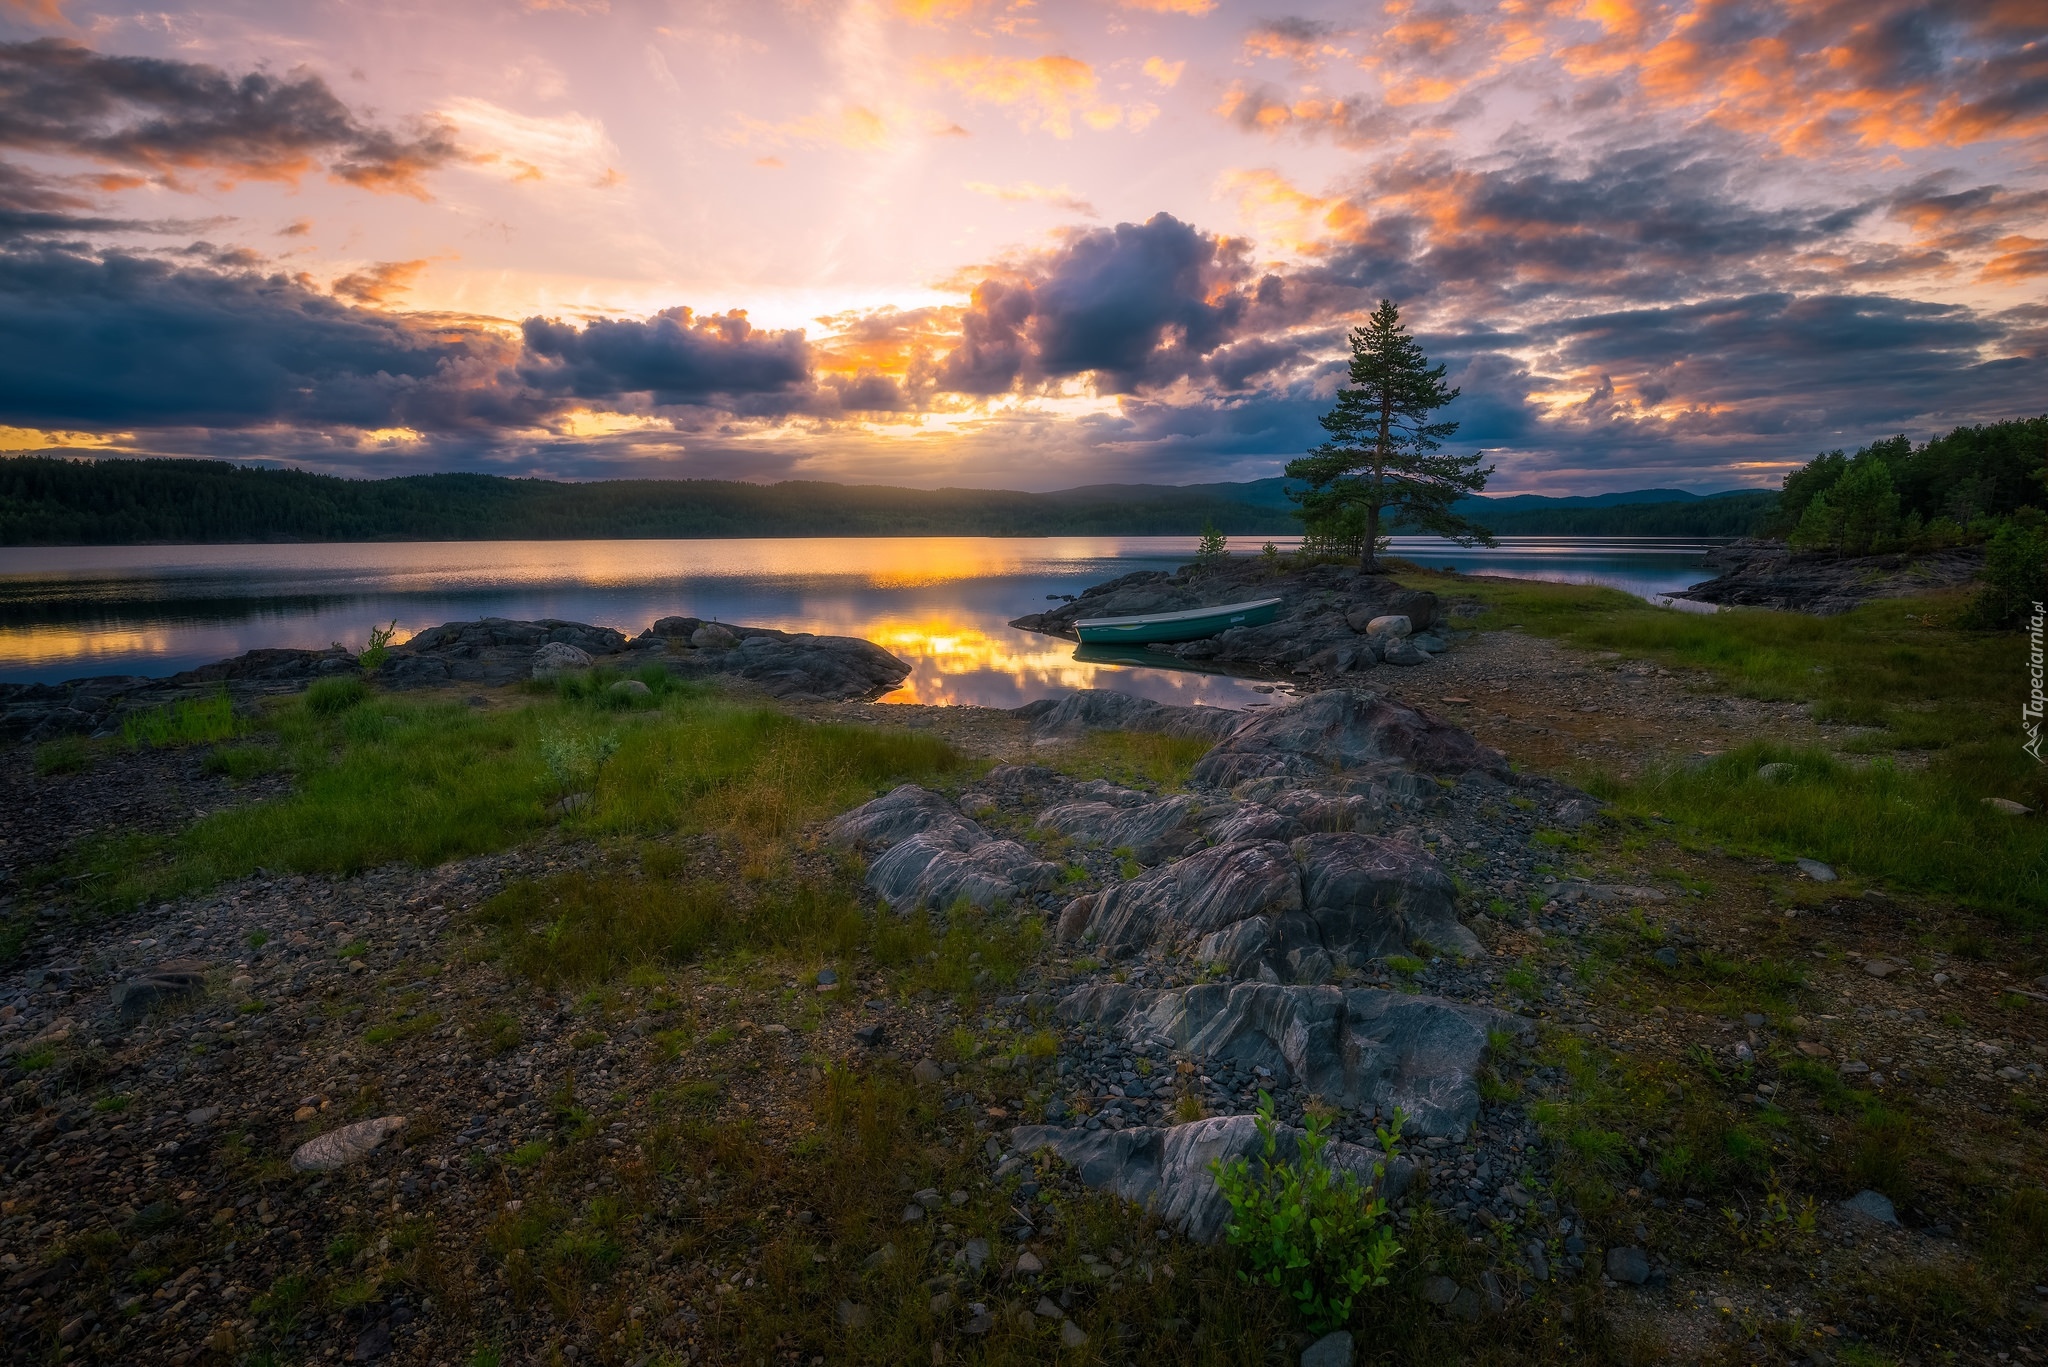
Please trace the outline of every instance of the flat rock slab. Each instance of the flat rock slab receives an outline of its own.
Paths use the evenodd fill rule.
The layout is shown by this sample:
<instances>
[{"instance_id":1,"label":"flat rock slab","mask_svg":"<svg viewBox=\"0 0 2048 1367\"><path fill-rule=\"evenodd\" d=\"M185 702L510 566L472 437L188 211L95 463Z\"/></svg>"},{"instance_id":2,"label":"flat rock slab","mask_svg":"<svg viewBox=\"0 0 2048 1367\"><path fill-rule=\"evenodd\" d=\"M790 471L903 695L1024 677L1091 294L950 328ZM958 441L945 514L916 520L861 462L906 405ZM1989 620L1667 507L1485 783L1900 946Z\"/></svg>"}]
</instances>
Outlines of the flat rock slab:
<instances>
[{"instance_id":1,"label":"flat rock slab","mask_svg":"<svg viewBox=\"0 0 2048 1367\"><path fill-rule=\"evenodd\" d=\"M134 1024L153 1010L176 1001L198 997L205 992L207 965L199 960L182 959L168 961L132 978L116 983L110 991L110 1002L122 1024Z\"/></svg>"},{"instance_id":2,"label":"flat rock slab","mask_svg":"<svg viewBox=\"0 0 2048 1367\"><path fill-rule=\"evenodd\" d=\"M1014 841L995 839L941 796L914 785L905 785L830 822L824 831L829 839L866 848L886 847L886 852L869 862L866 885L893 908L904 913L926 905L944 907L960 899L984 908L1051 889L1059 879L1060 866L1044 861Z\"/></svg>"},{"instance_id":3,"label":"flat rock slab","mask_svg":"<svg viewBox=\"0 0 2048 1367\"><path fill-rule=\"evenodd\" d=\"M1264 1147L1254 1116L1238 1114L1167 1127L1137 1127L1116 1131L1069 1130L1053 1126L1021 1126L1012 1132L1011 1145L1020 1155L1048 1150L1072 1168L1083 1183L1147 1208L1182 1233L1200 1242L1215 1242L1228 1221L1231 1210L1210 1168L1212 1162L1228 1163L1241 1157L1257 1163ZM1382 1193L1390 1199L1399 1195L1413 1178L1413 1165L1403 1158L1388 1162L1378 1150L1333 1140L1324 1152L1332 1169L1353 1174L1363 1186L1373 1185L1377 1165L1385 1164ZM1276 1125L1277 1155L1283 1162L1295 1159L1303 1131Z\"/></svg>"},{"instance_id":4,"label":"flat rock slab","mask_svg":"<svg viewBox=\"0 0 2048 1367\"><path fill-rule=\"evenodd\" d=\"M1245 712L1220 708L1166 704L1108 690L1083 689L1051 703L1039 702L1014 710L1032 721L1033 736L1042 739L1077 736L1095 730L1139 731L1220 739L1246 720Z\"/></svg>"},{"instance_id":5,"label":"flat rock slab","mask_svg":"<svg viewBox=\"0 0 2048 1367\"><path fill-rule=\"evenodd\" d=\"M1351 1109L1377 1107L1383 1117L1397 1106L1407 1115L1409 1131L1426 1136L1463 1137L1481 1107L1477 1076L1487 1051L1489 1030L1501 1029L1526 1037L1530 1026L1519 1018L1490 1008L1386 990L1258 983L1214 984L1162 990L1107 983L1082 987L1061 1000L1056 1013L1066 1021L1097 1023L1135 1045L1194 1058L1267 1069L1279 1085L1301 1085L1334 1105Z\"/></svg>"},{"instance_id":6,"label":"flat rock slab","mask_svg":"<svg viewBox=\"0 0 2048 1367\"><path fill-rule=\"evenodd\" d=\"M1370 766L1394 764L1432 775L1454 775L1477 771L1505 778L1509 771L1504 757L1457 727L1368 691L1333 689L1253 715L1193 767L1194 781L1226 789L1245 780L1271 776L1317 777Z\"/></svg>"},{"instance_id":7,"label":"flat rock slab","mask_svg":"<svg viewBox=\"0 0 2048 1367\"><path fill-rule=\"evenodd\" d=\"M1057 805L1044 811L1035 822L1041 828L1055 830L1083 844L1112 849L1128 849L1136 860L1149 865L1183 853L1203 840L1199 824L1204 816L1203 804L1189 796L1174 796L1140 805L1117 805L1104 801L1083 801Z\"/></svg>"},{"instance_id":8,"label":"flat rock slab","mask_svg":"<svg viewBox=\"0 0 2048 1367\"><path fill-rule=\"evenodd\" d=\"M1287 846L1273 840L1249 840L1215 845L1071 903L1060 922L1061 938L1087 940L1112 958L1157 945L1191 950L1203 963L1222 964L1233 976L1297 982L1323 982L1343 966L1358 966L1422 942L1439 951L1475 956L1483 947L1455 915L1455 885L1430 855L1409 843L1355 833L1305 835Z\"/></svg>"},{"instance_id":9,"label":"flat rock slab","mask_svg":"<svg viewBox=\"0 0 2048 1367\"><path fill-rule=\"evenodd\" d=\"M293 1153L290 1163L294 1170L312 1172L333 1171L358 1161L367 1156L406 1124L404 1116L387 1116L353 1123L307 1140Z\"/></svg>"}]
</instances>

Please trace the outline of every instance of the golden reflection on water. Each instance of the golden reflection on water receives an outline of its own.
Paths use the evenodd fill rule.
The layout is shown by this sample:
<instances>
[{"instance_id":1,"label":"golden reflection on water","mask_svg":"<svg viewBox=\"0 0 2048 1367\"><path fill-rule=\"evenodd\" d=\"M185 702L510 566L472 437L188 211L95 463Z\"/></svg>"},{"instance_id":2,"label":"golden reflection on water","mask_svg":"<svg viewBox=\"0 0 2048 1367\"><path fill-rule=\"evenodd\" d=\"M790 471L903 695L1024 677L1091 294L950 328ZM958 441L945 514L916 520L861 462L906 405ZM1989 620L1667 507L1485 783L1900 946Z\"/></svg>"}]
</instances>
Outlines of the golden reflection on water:
<instances>
[{"instance_id":1,"label":"golden reflection on water","mask_svg":"<svg viewBox=\"0 0 2048 1367\"><path fill-rule=\"evenodd\" d=\"M164 629L105 627L77 628L51 625L0 628L0 669L12 667L29 668L60 659L84 661L122 657L153 657L171 653L173 634Z\"/></svg>"}]
</instances>

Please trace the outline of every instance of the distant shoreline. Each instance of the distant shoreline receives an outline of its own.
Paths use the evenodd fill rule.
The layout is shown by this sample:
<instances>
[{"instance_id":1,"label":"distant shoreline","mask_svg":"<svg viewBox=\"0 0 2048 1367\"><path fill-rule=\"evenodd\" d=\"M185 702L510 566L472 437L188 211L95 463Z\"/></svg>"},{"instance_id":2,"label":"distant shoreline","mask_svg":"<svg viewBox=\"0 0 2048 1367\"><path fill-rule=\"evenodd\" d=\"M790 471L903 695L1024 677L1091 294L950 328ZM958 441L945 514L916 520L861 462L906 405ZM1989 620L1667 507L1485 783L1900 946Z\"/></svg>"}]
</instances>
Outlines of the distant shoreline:
<instances>
[{"instance_id":1,"label":"distant shoreline","mask_svg":"<svg viewBox=\"0 0 2048 1367\"><path fill-rule=\"evenodd\" d=\"M973 489L919 489L793 481L776 484L705 480L622 480L572 484L471 474L418 475L366 481L197 460L70 460L18 456L0 461L0 547L340 544L344 543L962 536L1013 538L1057 536L1192 536L1211 524L1233 538L1289 537L1301 531L1282 479L1206 485L1101 485L1043 493ZM1459 510L1504 535L1733 537L1753 533L1777 496L1753 491L1699 496L1676 490L1643 490L1576 498L1525 495L1467 501Z\"/></svg>"}]
</instances>

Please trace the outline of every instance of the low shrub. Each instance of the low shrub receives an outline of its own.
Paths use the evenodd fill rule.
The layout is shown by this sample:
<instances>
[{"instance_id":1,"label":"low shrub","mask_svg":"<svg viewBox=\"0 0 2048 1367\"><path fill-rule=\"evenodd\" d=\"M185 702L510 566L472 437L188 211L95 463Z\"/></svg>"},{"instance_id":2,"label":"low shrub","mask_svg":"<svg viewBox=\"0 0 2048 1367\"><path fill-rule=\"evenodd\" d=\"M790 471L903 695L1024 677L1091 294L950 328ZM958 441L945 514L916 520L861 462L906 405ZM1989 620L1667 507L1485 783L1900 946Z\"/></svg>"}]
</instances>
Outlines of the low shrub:
<instances>
[{"instance_id":1,"label":"low shrub","mask_svg":"<svg viewBox=\"0 0 2048 1367\"><path fill-rule=\"evenodd\" d=\"M351 676L340 676L317 680L307 690L305 696L306 707L316 716L326 718L337 716L359 705L370 696L370 690L362 679Z\"/></svg>"},{"instance_id":2,"label":"low shrub","mask_svg":"<svg viewBox=\"0 0 2048 1367\"><path fill-rule=\"evenodd\" d=\"M123 720L121 734L123 742L131 748L162 748L216 743L237 736L244 728L242 720L236 715L232 701L224 690L204 698L189 700L132 714Z\"/></svg>"},{"instance_id":3,"label":"low shrub","mask_svg":"<svg viewBox=\"0 0 2048 1367\"><path fill-rule=\"evenodd\" d=\"M91 746L82 736L65 736L38 745L33 756L36 775L46 777L83 771L90 764Z\"/></svg>"},{"instance_id":4,"label":"low shrub","mask_svg":"<svg viewBox=\"0 0 2048 1367\"><path fill-rule=\"evenodd\" d=\"M1224 1235L1249 1265L1239 1273L1245 1281L1281 1289L1313 1332L1322 1333L1344 1326L1360 1293L1387 1285L1387 1273L1401 1252L1376 1185L1384 1177L1384 1163L1376 1164L1371 1190L1349 1172L1333 1172L1323 1156L1329 1142L1327 1118L1310 1113L1291 1162L1279 1158L1279 1139L1270 1094L1261 1093L1257 1124L1264 1148L1256 1168L1245 1157L1211 1167L1233 1212ZM1380 1143L1391 1157L1404 1117L1397 1112L1390 1128L1379 1130Z\"/></svg>"}]
</instances>

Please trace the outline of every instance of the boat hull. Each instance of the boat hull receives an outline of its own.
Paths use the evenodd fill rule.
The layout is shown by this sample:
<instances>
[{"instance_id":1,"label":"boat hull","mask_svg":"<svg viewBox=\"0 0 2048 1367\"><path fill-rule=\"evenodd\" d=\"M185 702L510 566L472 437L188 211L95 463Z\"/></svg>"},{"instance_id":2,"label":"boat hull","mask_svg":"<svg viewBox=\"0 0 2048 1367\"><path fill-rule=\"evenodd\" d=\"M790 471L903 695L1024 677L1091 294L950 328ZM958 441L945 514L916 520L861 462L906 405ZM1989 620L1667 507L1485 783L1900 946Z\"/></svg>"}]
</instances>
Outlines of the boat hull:
<instances>
[{"instance_id":1,"label":"boat hull","mask_svg":"<svg viewBox=\"0 0 2048 1367\"><path fill-rule=\"evenodd\" d=\"M1174 614L1167 620L1146 617L1089 619L1074 624L1083 644L1098 645L1169 643L1202 639L1236 627L1266 625L1277 619L1281 604L1277 599L1263 602L1225 605L1199 615Z\"/></svg>"}]
</instances>

